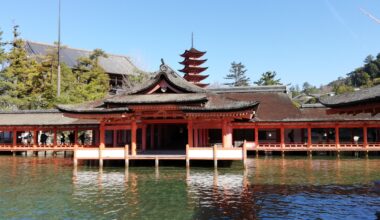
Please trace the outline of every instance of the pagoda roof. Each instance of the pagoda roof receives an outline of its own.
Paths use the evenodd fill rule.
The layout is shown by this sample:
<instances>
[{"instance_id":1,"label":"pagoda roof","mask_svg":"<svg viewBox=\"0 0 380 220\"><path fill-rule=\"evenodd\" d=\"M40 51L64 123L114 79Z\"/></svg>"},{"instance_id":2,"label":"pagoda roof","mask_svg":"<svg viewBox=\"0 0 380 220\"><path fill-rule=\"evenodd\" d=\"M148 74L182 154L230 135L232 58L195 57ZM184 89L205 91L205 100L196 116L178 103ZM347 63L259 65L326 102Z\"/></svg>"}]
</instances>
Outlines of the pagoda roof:
<instances>
[{"instance_id":1,"label":"pagoda roof","mask_svg":"<svg viewBox=\"0 0 380 220\"><path fill-rule=\"evenodd\" d=\"M378 101L380 100L380 85L378 85L373 87L369 88L362 89L358 91L339 95L324 97L321 98L320 101L323 105L330 107L341 107L345 106L358 105L364 103L369 103L373 102Z\"/></svg>"},{"instance_id":2,"label":"pagoda roof","mask_svg":"<svg viewBox=\"0 0 380 220\"><path fill-rule=\"evenodd\" d=\"M179 56L181 56L185 58L190 58L188 57L194 58L198 58L204 55L207 52L203 52L196 49L192 47L190 50L185 50L185 52L184 53Z\"/></svg>"},{"instance_id":3,"label":"pagoda roof","mask_svg":"<svg viewBox=\"0 0 380 220\"><path fill-rule=\"evenodd\" d=\"M210 75L206 75L192 74L185 74L184 78L189 81L192 82L198 82L208 77Z\"/></svg>"},{"instance_id":4,"label":"pagoda roof","mask_svg":"<svg viewBox=\"0 0 380 220\"><path fill-rule=\"evenodd\" d=\"M179 63L183 65L188 65L186 66L190 65L197 66L202 64L206 62L208 60L206 59L201 60L193 59L186 58L184 61L180 62Z\"/></svg>"},{"instance_id":5,"label":"pagoda roof","mask_svg":"<svg viewBox=\"0 0 380 220\"><path fill-rule=\"evenodd\" d=\"M209 68L207 67L193 67L186 66L181 70L178 71L185 73L200 73L206 70L207 69Z\"/></svg>"}]
</instances>

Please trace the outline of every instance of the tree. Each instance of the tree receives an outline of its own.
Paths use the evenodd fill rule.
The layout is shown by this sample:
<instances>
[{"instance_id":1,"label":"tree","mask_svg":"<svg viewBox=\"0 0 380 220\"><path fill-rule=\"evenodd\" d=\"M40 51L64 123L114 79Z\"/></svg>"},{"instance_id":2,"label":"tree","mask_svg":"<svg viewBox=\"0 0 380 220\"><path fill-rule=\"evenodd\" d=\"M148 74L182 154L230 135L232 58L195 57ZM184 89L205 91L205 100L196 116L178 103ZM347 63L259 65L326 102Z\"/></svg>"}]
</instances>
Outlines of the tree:
<instances>
[{"instance_id":1,"label":"tree","mask_svg":"<svg viewBox=\"0 0 380 220\"><path fill-rule=\"evenodd\" d=\"M302 88L302 92L309 95L312 94L319 93L319 91L316 86L314 86L307 82L304 82Z\"/></svg>"},{"instance_id":2,"label":"tree","mask_svg":"<svg viewBox=\"0 0 380 220\"><path fill-rule=\"evenodd\" d=\"M3 36L3 31L0 30L0 71L2 71L4 66L4 62L6 58L5 48L3 47L7 44L4 42L3 43L2 34Z\"/></svg>"},{"instance_id":3,"label":"tree","mask_svg":"<svg viewBox=\"0 0 380 220\"><path fill-rule=\"evenodd\" d=\"M108 76L98 63L100 57L106 57L106 55L103 51L99 49L95 49L90 55L89 57L82 57L78 59L78 63L74 69L74 75L76 79L76 84L77 84L76 88L78 96L78 102L89 101L99 99L105 97L109 89L109 78Z\"/></svg>"},{"instance_id":4,"label":"tree","mask_svg":"<svg viewBox=\"0 0 380 220\"><path fill-rule=\"evenodd\" d=\"M276 79L276 77L277 73L274 71L267 71L261 75L261 78L257 81L254 83L260 86L265 85L281 85L280 79Z\"/></svg>"},{"instance_id":5,"label":"tree","mask_svg":"<svg viewBox=\"0 0 380 220\"><path fill-rule=\"evenodd\" d=\"M0 108L5 109L29 109L33 102L34 96L37 89L35 83L36 77L38 74L38 63L34 60L28 58L24 46L24 42L19 38L18 25L13 26L13 36L12 47L10 51L6 54L5 59L6 64L7 62L7 67L0 72Z\"/></svg>"},{"instance_id":6,"label":"tree","mask_svg":"<svg viewBox=\"0 0 380 220\"><path fill-rule=\"evenodd\" d=\"M350 86L343 84L337 84L339 85L334 85L333 90L335 93L336 94L342 94L350 92L353 92L354 90L355 89L351 86Z\"/></svg>"},{"instance_id":7,"label":"tree","mask_svg":"<svg viewBox=\"0 0 380 220\"><path fill-rule=\"evenodd\" d=\"M293 85L289 88L290 94L291 92L292 97L295 97L301 94L301 91L298 84L294 85Z\"/></svg>"},{"instance_id":8,"label":"tree","mask_svg":"<svg viewBox=\"0 0 380 220\"><path fill-rule=\"evenodd\" d=\"M247 70L246 70L244 65L240 62L239 63L233 62L232 61L230 71L229 69L230 74L226 74L228 75L224 78L228 80L233 80L233 82L227 83L224 84L226 85L232 86L236 87L243 86L248 86L249 84L250 79L245 75Z\"/></svg>"}]
</instances>

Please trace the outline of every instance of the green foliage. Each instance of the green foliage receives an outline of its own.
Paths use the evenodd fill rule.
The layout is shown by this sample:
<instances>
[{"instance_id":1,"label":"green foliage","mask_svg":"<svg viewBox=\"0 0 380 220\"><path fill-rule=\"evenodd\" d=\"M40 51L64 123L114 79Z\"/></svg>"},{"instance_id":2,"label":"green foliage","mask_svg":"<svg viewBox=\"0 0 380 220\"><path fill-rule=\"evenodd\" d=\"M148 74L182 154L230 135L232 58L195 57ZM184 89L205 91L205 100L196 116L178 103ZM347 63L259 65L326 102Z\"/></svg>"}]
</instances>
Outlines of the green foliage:
<instances>
[{"instance_id":1,"label":"green foliage","mask_svg":"<svg viewBox=\"0 0 380 220\"><path fill-rule=\"evenodd\" d=\"M226 75L225 79L233 81L229 83L225 83L225 85L234 86L232 87L248 86L249 84L250 79L246 76L246 71L245 67L241 62L237 63L232 61L230 70L228 71L231 73Z\"/></svg>"},{"instance_id":2,"label":"green foliage","mask_svg":"<svg viewBox=\"0 0 380 220\"><path fill-rule=\"evenodd\" d=\"M320 93L320 90L315 86L314 86L307 82L304 82L302 88L302 92L309 95L312 94Z\"/></svg>"},{"instance_id":3,"label":"green foliage","mask_svg":"<svg viewBox=\"0 0 380 220\"><path fill-rule=\"evenodd\" d=\"M277 73L274 71L268 71L262 74L260 79L259 80L255 82L255 84L260 85L281 85L280 79L276 79L276 77Z\"/></svg>"},{"instance_id":4,"label":"green foliage","mask_svg":"<svg viewBox=\"0 0 380 220\"><path fill-rule=\"evenodd\" d=\"M336 94L342 94L350 92L353 92L354 91L354 87L344 84L340 84L338 85L334 85L333 90L335 93Z\"/></svg>"},{"instance_id":5,"label":"green foliage","mask_svg":"<svg viewBox=\"0 0 380 220\"><path fill-rule=\"evenodd\" d=\"M61 96L56 98L57 88L57 70L58 62L57 49L48 52L46 56L29 58L26 53L24 43L19 37L18 26L15 26L13 32L14 37L9 52L5 52L1 39L1 32L0 35L0 61L3 61L5 68L0 69L0 109L42 109L51 108L58 104L63 104L78 103L86 101L90 101L102 98L108 93L109 85L109 80L108 76L98 64L99 57L107 57L103 50L97 49L88 57L83 57L78 60L78 64L74 70L70 69L67 65L61 62Z\"/></svg>"},{"instance_id":6,"label":"green foliage","mask_svg":"<svg viewBox=\"0 0 380 220\"><path fill-rule=\"evenodd\" d=\"M366 57L364 61L364 65L351 72L347 74L347 81L345 84L349 86L358 87L368 87L373 86L374 82L373 82L376 78L380 77L380 52L376 57L376 59L374 56L370 55Z\"/></svg>"}]
</instances>

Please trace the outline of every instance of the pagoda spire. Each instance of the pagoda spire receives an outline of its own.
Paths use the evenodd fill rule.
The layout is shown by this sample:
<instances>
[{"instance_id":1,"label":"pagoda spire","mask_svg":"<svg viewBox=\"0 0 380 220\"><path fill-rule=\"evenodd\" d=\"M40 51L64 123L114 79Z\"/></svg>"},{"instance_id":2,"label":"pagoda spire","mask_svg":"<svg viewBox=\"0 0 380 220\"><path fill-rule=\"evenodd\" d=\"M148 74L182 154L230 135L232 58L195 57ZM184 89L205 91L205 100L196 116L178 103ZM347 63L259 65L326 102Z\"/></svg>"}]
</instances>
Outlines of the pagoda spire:
<instances>
[{"instance_id":1,"label":"pagoda spire","mask_svg":"<svg viewBox=\"0 0 380 220\"><path fill-rule=\"evenodd\" d=\"M191 47L188 51L187 49L183 54L179 55L185 59L179 64L185 65L183 69L179 70L180 71L184 73L184 79L198 86L202 87L202 88L207 86L209 84L202 83L200 82L208 77L208 75L202 75L200 74L208 68L199 66L201 65L207 61L207 59L199 59L207 52L198 51L198 50L194 48L194 36L192 31L191 38Z\"/></svg>"}]
</instances>

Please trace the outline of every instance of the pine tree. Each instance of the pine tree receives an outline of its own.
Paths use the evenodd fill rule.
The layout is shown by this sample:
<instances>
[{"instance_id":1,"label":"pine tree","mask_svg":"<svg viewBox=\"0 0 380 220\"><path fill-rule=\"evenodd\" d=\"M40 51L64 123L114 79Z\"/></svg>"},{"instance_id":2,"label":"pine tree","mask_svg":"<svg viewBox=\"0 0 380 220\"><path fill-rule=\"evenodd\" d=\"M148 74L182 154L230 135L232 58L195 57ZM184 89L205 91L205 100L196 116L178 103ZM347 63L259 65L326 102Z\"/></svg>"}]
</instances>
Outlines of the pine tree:
<instances>
[{"instance_id":1,"label":"pine tree","mask_svg":"<svg viewBox=\"0 0 380 220\"><path fill-rule=\"evenodd\" d=\"M267 85L281 85L280 79L276 79L276 77L277 73L274 71L267 71L261 75L261 78L257 81L254 83L260 86Z\"/></svg>"},{"instance_id":2,"label":"pine tree","mask_svg":"<svg viewBox=\"0 0 380 220\"><path fill-rule=\"evenodd\" d=\"M12 47L10 51L6 55L5 61L7 64L7 68L6 68L0 72L0 108L5 109L29 109L33 103L33 95L35 95L34 89L36 88L34 84L36 75L38 75L38 63L34 60L28 58L24 46L24 42L19 38L18 25L15 25L13 29L13 36Z\"/></svg>"},{"instance_id":3,"label":"pine tree","mask_svg":"<svg viewBox=\"0 0 380 220\"><path fill-rule=\"evenodd\" d=\"M240 62L239 63L233 62L232 61L230 71L229 69L230 74L226 74L228 75L224 78L228 80L233 80L233 82L223 84L236 87L243 86L248 86L249 84L250 79L245 75L247 70L246 70L244 65Z\"/></svg>"}]
</instances>

